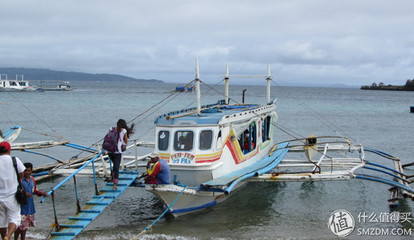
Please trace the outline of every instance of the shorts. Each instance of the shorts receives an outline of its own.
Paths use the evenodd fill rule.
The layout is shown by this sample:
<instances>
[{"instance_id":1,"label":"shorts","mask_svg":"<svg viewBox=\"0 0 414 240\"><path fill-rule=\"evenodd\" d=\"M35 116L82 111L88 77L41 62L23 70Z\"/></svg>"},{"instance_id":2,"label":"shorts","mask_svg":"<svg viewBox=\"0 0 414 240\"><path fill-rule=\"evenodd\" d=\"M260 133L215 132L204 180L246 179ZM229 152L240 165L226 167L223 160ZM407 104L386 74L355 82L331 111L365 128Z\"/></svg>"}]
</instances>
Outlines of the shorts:
<instances>
[{"instance_id":1,"label":"shorts","mask_svg":"<svg viewBox=\"0 0 414 240\"><path fill-rule=\"evenodd\" d=\"M2 200L2 202L0 202L0 228L7 228L9 223L13 223L17 226L19 226L21 221L20 209L20 205L17 201L14 196L9 197L6 199Z\"/></svg>"},{"instance_id":2,"label":"shorts","mask_svg":"<svg viewBox=\"0 0 414 240\"><path fill-rule=\"evenodd\" d=\"M23 231L29 229L31 227L35 227L35 216L34 214L32 215L21 215L21 223L19 227L19 229Z\"/></svg>"},{"instance_id":3,"label":"shorts","mask_svg":"<svg viewBox=\"0 0 414 240\"><path fill-rule=\"evenodd\" d=\"M158 179L156 177L148 176L145 178L145 183L148 184L157 184L158 186Z\"/></svg>"}]
</instances>

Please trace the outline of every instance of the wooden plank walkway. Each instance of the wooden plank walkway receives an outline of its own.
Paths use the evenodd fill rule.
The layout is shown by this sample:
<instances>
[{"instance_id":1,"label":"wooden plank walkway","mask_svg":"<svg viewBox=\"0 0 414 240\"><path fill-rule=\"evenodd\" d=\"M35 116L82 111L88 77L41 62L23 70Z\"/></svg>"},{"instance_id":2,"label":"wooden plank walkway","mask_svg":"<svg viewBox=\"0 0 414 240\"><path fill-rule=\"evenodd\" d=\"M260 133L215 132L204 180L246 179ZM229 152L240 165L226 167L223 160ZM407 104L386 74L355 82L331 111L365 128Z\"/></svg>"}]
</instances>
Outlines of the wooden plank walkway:
<instances>
[{"instance_id":1,"label":"wooden plank walkway","mask_svg":"<svg viewBox=\"0 0 414 240\"><path fill-rule=\"evenodd\" d=\"M82 207L80 212L68 218L68 221L63 224L60 224L60 230L56 232L51 232L51 235L49 239L58 240L67 240L75 238L80 232L86 228L88 224L98 217L105 209L109 205L113 202L125 191L127 187L131 185L138 176L138 171L120 171L119 177L119 181L117 185L117 190L113 190L113 183L107 183L105 187L99 190L100 195L94 195L91 200L86 202L84 207Z\"/></svg>"}]
</instances>

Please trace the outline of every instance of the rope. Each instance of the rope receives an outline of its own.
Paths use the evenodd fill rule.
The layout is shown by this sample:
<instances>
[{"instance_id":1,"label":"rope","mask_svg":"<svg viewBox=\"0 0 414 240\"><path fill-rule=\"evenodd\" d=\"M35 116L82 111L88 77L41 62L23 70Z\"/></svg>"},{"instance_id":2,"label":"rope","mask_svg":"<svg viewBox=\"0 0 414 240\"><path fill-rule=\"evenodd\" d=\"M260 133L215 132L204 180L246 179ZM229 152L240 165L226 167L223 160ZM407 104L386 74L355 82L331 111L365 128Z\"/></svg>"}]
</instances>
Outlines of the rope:
<instances>
[{"instance_id":1,"label":"rope","mask_svg":"<svg viewBox=\"0 0 414 240\"><path fill-rule=\"evenodd\" d=\"M354 142L358 142L350 136L344 131L339 128L334 124L330 121L317 112L305 103L303 101L302 104L317 116L321 122L335 133L342 137L344 137L337 131L339 131L345 134L346 137L354 141Z\"/></svg>"},{"instance_id":2,"label":"rope","mask_svg":"<svg viewBox=\"0 0 414 240\"><path fill-rule=\"evenodd\" d=\"M272 125L276 127L286 134L290 136L291 137L296 139L301 138L299 134L295 133L291 130L289 130L293 133L289 133L288 130L287 130L283 128L279 125L272 123ZM213 87L212 87L208 84L207 84L202 81L201 82L212 90L225 97L226 97L225 94L219 91ZM241 104L241 103L234 99L230 97L228 98L230 99L237 104ZM224 80L223 78L217 85ZM259 117L259 115L255 113L255 115ZM296 136L294 135L292 134L296 134ZM298 136L300 137L295 137Z\"/></svg>"},{"instance_id":3,"label":"rope","mask_svg":"<svg viewBox=\"0 0 414 240\"><path fill-rule=\"evenodd\" d=\"M63 140L65 140L65 138L61 135L48 124L42 119L33 112L26 106L21 102L13 95L9 93L9 95L13 98L29 112L37 118L44 124L52 131L56 134L56 136Z\"/></svg>"},{"instance_id":4,"label":"rope","mask_svg":"<svg viewBox=\"0 0 414 240\"><path fill-rule=\"evenodd\" d=\"M127 122L128 124L133 122L137 124L138 125L150 116L150 114L158 110L162 107L164 106L177 96L183 92L174 92L169 95L157 103L153 105L149 108L136 116ZM150 113L145 117L143 117L141 121L135 122L134 121L145 114L148 113ZM94 145L98 144L100 142L105 138L103 137L90 146L91 147ZM153 128L150 128L142 135L147 136L148 134ZM78 154L73 157L77 157L76 158L86 150L83 150ZM191 84L191 83L195 81L193 80L187 84L185 85L187 86ZM171 98L170 101L166 101L170 98ZM154 108L159 105L161 105L157 108ZM161 103L166 102L163 104Z\"/></svg>"},{"instance_id":5,"label":"rope","mask_svg":"<svg viewBox=\"0 0 414 240\"><path fill-rule=\"evenodd\" d=\"M187 187L185 185L183 189L180 193L179 193L172 203L171 203L161 215L149 225L148 226L144 228L144 230L139 233L136 237L130 239L132 240L136 240L142 235L149 231L152 227L156 223L165 215L176 202L178 199L183 193Z\"/></svg>"},{"instance_id":6,"label":"rope","mask_svg":"<svg viewBox=\"0 0 414 240\"><path fill-rule=\"evenodd\" d=\"M156 107L158 105L165 101L169 98L175 95L178 95L182 92L174 92L172 93L157 103L150 107L150 108L139 114L135 117L129 121L127 122L130 123L134 121L138 118L140 117L151 110L152 109ZM190 82L185 86L191 85L190 84L195 81L193 80ZM158 108L154 110L158 110L160 107ZM161 107L164 106L165 104L161 106Z\"/></svg>"}]
</instances>

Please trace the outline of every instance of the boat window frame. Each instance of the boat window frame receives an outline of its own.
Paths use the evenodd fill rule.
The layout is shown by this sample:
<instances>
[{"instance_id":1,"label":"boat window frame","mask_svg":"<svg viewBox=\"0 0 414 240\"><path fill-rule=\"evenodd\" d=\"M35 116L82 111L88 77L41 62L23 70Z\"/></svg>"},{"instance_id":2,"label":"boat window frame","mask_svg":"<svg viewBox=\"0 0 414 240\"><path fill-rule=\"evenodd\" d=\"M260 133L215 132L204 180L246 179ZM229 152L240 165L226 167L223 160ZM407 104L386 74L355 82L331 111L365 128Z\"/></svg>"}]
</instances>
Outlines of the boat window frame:
<instances>
[{"instance_id":1,"label":"boat window frame","mask_svg":"<svg viewBox=\"0 0 414 240\"><path fill-rule=\"evenodd\" d=\"M239 144L243 155L246 155L255 150L258 146L257 147L258 137L257 139L258 131L258 123L255 121L253 121L243 131L238 137ZM248 149L245 148L246 144L246 139L247 141ZM245 135L248 134L248 136ZM251 146L254 145L253 147Z\"/></svg>"},{"instance_id":2,"label":"boat window frame","mask_svg":"<svg viewBox=\"0 0 414 240\"><path fill-rule=\"evenodd\" d=\"M207 151L212 149L214 144L213 145L214 141L215 133L214 129L210 128L204 128L206 129L201 129L198 133L198 149L201 151ZM201 146L201 133L206 131L210 131L211 133L210 144L209 148L202 149Z\"/></svg>"},{"instance_id":3,"label":"boat window frame","mask_svg":"<svg viewBox=\"0 0 414 240\"><path fill-rule=\"evenodd\" d=\"M268 115L267 115L262 122L262 142L267 142L265 141L271 140L271 132L272 116Z\"/></svg>"},{"instance_id":4,"label":"boat window frame","mask_svg":"<svg viewBox=\"0 0 414 240\"><path fill-rule=\"evenodd\" d=\"M170 139L170 130L162 129L160 130L159 130L156 136L157 136L157 149L160 151L168 151L169 149L170 143L169 145ZM161 149L160 148L160 133L163 132L167 132L168 134L167 139L166 137L167 141L167 148L165 150Z\"/></svg>"},{"instance_id":5,"label":"boat window frame","mask_svg":"<svg viewBox=\"0 0 414 240\"><path fill-rule=\"evenodd\" d=\"M194 136L196 135L194 131L195 130L186 129L183 129L179 130L175 130L174 132L172 144L174 151L178 151L185 152L192 151L194 148ZM187 149L188 148L180 149L179 149L177 144L176 143L176 134L179 132L188 132L192 134L192 137L191 148Z\"/></svg>"}]
</instances>

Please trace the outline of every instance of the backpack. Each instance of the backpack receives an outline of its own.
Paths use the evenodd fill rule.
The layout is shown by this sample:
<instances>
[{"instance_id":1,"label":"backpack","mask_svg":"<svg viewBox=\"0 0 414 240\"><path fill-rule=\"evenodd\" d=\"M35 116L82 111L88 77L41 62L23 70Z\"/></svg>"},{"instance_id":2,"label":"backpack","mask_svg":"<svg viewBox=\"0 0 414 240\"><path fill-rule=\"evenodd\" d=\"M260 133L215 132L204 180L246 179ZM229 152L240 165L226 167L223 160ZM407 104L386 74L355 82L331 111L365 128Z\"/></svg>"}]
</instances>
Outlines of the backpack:
<instances>
[{"instance_id":1,"label":"backpack","mask_svg":"<svg viewBox=\"0 0 414 240\"><path fill-rule=\"evenodd\" d=\"M111 130L105 135L104 140L102 147L105 150L112 153L118 151L118 142L119 134L117 130L117 128L112 128L112 130Z\"/></svg>"}]
</instances>

